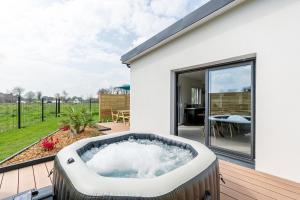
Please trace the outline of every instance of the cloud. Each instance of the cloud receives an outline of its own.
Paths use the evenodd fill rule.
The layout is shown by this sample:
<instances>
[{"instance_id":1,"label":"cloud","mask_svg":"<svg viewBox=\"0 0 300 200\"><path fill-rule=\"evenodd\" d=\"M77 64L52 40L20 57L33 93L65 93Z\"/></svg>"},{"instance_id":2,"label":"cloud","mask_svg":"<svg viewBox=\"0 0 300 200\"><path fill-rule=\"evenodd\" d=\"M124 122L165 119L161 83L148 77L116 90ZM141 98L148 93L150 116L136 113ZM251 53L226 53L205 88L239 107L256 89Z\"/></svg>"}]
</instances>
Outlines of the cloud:
<instances>
[{"instance_id":1,"label":"cloud","mask_svg":"<svg viewBox=\"0 0 300 200\"><path fill-rule=\"evenodd\" d=\"M84 95L95 94L99 88L118 85L129 82L129 70L119 62L120 56L134 46L139 44L208 0L196 1L173 0L171 6L168 0L64 0L46 0L42 1L30 0L0 0L0 72L0 91L5 91L19 84L29 90L40 90L49 95L65 90L72 95Z\"/></svg>"},{"instance_id":2,"label":"cloud","mask_svg":"<svg viewBox=\"0 0 300 200\"><path fill-rule=\"evenodd\" d=\"M243 66L231 68L221 70L211 71L210 74L210 91L211 93L230 92L242 92L244 89L251 88L251 65L246 65L244 66Z\"/></svg>"}]
</instances>

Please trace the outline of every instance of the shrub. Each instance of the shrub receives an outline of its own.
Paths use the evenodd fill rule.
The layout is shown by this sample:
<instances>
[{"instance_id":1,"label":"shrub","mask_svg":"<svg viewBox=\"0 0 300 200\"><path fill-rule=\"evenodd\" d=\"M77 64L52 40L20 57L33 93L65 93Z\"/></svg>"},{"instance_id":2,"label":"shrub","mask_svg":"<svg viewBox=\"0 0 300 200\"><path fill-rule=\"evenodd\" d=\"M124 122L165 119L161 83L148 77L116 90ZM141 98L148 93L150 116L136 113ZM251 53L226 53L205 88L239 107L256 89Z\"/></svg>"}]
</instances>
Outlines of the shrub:
<instances>
[{"instance_id":1,"label":"shrub","mask_svg":"<svg viewBox=\"0 0 300 200\"><path fill-rule=\"evenodd\" d=\"M87 109L83 108L79 110L76 110L76 109L72 107L68 107L67 110L66 114L64 114L65 118L62 121L64 124L69 126L71 131L71 132L77 134L83 132L87 126L91 125L92 121L92 117L91 113L88 112Z\"/></svg>"},{"instance_id":2,"label":"shrub","mask_svg":"<svg viewBox=\"0 0 300 200\"><path fill-rule=\"evenodd\" d=\"M43 149L48 151L54 149L55 145L58 143L58 139L56 138L55 140L53 137L50 137L43 139L41 145Z\"/></svg>"}]
</instances>

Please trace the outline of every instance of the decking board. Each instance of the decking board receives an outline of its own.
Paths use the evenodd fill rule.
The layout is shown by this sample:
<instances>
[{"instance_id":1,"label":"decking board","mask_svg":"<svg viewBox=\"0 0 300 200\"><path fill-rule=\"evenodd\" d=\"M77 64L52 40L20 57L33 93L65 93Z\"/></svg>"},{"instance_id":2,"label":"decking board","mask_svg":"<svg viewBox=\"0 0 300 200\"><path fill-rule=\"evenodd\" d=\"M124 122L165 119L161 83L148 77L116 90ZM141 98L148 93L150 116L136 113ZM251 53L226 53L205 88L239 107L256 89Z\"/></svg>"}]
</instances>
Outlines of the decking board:
<instances>
[{"instance_id":1,"label":"decking board","mask_svg":"<svg viewBox=\"0 0 300 200\"><path fill-rule=\"evenodd\" d=\"M0 173L0 188L1 188L3 177L3 173Z\"/></svg>"},{"instance_id":2,"label":"decking board","mask_svg":"<svg viewBox=\"0 0 300 200\"><path fill-rule=\"evenodd\" d=\"M225 179L226 182L226 178L227 179L237 184L245 187L252 190L257 191L270 197L274 199L281 200L289 200L294 199L282 194L278 193L277 191L271 190L265 188L260 185L258 185L255 183L249 182L245 180L238 176L234 176L234 174L230 174L226 173L223 171L221 171Z\"/></svg>"},{"instance_id":3,"label":"decking board","mask_svg":"<svg viewBox=\"0 0 300 200\"><path fill-rule=\"evenodd\" d=\"M19 175L18 170L11 170L13 171L6 172L4 173L2 183L0 190L0 199L2 199L15 194L18 192L18 179Z\"/></svg>"},{"instance_id":4,"label":"decking board","mask_svg":"<svg viewBox=\"0 0 300 200\"><path fill-rule=\"evenodd\" d=\"M265 188L270 190L274 190L280 193L290 197L292 198L296 198L299 197L300 193L300 190L296 187L291 186L281 183L276 182L265 178L264 179L256 175L250 175L246 173L248 172L242 172L238 170L230 168L227 168L222 165L220 167L222 172L232 174L234 173L234 176L240 175L238 176L242 177L242 179L257 185L259 185Z\"/></svg>"},{"instance_id":5,"label":"decking board","mask_svg":"<svg viewBox=\"0 0 300 200\"><path fill-rule=\"evenodd\" d=\"M260 177L265 179L266 180L274 181L278 183L286 184L286 185L300 189L300 183L298 183L285 179L278 177L262 172L251 169L232 163L222 160L220 160L220 164L223 165L224 165L231 169L235 169L240 170L244 172L249 173L252 175L255 175L256 177Z\"/></svg>"},{"instance_id":6,"label":"decking board","mask_svg":"<svg viewBox=\"0 0 300 200\"><path fill-rule=\"evenodd\" d=\"M19 182L18 191L19 193L27 190L34 189L36 188L35 183L35 181L32 166L28 166L30 167L27 167L19 169Z\"/></svg>"},{"instance_id":7,"label":"decking board","mask_svg":"<svg viewBox=\"0 0 300 200\"><path fill-rule=\"evenodd\" d=\"M51 170L52 170L54 165L54 161L49 161L45 163L47 170L48 174L50 174ZM50 178L51 184L53 181L53 173L52 173L49 178Z\"/></svg>"},{"instance_id":8,"label":"decking board","mask_svg":"<svg viewBox=\"0 0 300 200\"><path fill-rule=\"evenodd\" d=\"M221 200L240 200L235 198L234 198L222 192L221 191L220 196Z\"/></svg>"},{"instance_id":9,"label":"decking board","mask_svg":"<svg viewBox=\"0 0 300 200\"><path fill-rule=\"evenodd\" d=\"M221 184L220 188L222 193L226 194L231 197L238 199L249 200L253 200L256 199L252 196L249 196L244 194L232 189L232 188L226 186L222 184Z\"/></svg>"},{"instance_id":10,"label":"decking board","mask_svg":"<svg viewBox=\"0 0 300 200\"><path fill-rule=\"evenodd\" d=\"M49 177L48 176L48 172L45 163L40 163L42 164L33 165L33 170L35 178L36 188L40 188L48 186L52 184L52 183Z\"/></svg>"},{"instance_id":11,"label":"decking board","mask_svg":"<svg viewBox=\"0 0 300 200\"><path fill-rule=\"evenodd\" d=\"M226 180L226 184L221 183L221 186L224 185L225 186L242 194L246 195L255 199L269 200L273 200L274 199L270 197L265 194L248 188L233 182L227 179ZM222 187L221 187L221 191L222 191Z\"/></svg>"}]
</instances>

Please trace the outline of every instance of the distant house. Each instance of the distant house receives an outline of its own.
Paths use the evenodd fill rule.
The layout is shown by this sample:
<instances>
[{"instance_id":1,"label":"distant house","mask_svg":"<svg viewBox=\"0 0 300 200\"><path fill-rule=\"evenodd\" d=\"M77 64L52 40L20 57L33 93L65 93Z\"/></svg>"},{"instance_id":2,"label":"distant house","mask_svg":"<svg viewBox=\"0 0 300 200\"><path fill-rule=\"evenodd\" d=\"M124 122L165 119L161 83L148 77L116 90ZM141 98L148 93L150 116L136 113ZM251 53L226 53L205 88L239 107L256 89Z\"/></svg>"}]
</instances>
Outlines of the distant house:
<instances>
[{"instance_id":1,"label":"distant house","mask_svg":"<svg viewBox=\"0 0 300 200\"><path fill-rule=\"evenodd\" d=\"M300 108L299 104L300 78L300 62L299 58L300 46L300 28L299 24L300 14L300 1L293 0L287 1L212 0L122 56L121 61L129 67L131 72L131 130L136 131L156 132L164 134L172 134L196 140L206 145L221 157L247 165L261 171L300 182L300 161L299 157L300 147L300 136L298 128Z\"/></svg>"},{"instance_id":2,"label":"distant house","mask_svg":"<svg viewBox=\"0 0 300 200\"><path fill-rule=\"evenodd\" d=\"M16 98L13 94L9 94L3 93L0 92L0 103L11 103L16 101Z\"/></svg>"},{"instance_id":3,"label":"distant house","mask_svg":"<svg viewBox=\"0 0 300 200\"><path fill-rule=\"evenodd\" d=\"M73 99L75 100L72 100L72 103L77 104L81 102L77 99Z\"/></svg>"},{"instance_id":4,"label":"distant house","mask_svg":"<svg viewBox=\"0 0 300 200\"><path fill-rule=\"evenodd\" d=\"M56 101L54 97L52 97L44 96L43 98L45 103L55 103Z\"/></svg>"}]
</instances>

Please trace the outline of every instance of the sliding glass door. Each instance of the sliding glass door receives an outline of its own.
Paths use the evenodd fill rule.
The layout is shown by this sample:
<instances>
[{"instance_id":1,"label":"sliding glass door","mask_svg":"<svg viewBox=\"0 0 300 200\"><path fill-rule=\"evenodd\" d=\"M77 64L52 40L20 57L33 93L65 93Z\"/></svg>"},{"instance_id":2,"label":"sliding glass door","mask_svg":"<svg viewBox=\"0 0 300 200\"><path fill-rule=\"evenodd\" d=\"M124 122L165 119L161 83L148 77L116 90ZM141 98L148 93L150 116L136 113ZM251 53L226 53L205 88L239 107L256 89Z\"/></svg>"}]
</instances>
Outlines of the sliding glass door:
<instances>
[{"instance_id":1,"label":"sliding glass door","mask_svg":"<svg viewBox=\"0 0 300 200\"><path fill-rule=\"evenodd\" d=\"M208 130L208 146L220 152L226 152L230 154L245 157L252 159L254 158L254 139L253 128L254 130L253 121L254 117L253 108L254 72L253 74L254 62L250 61L251 62L243 62L236 64L224 66L212 69L208 69L208 81L207 79L208 89L206 95L208 95Z\"/></svg>"},{"instance_id":2,"label":"sliding glass door","mask_svg":"<svg viewBox=\"0 0 300 200\"><path fill-rule=\"evenodd\" d=\"M179 136L198 141L206 145L217 153L223 155L242 160L252 163L255 157L254 146L254 119L254 110L255 78L254 74L255 69L254 60L236 62L233 64L227 64L196 69L176 73L176 99L175 134Z\"/></svg>"}]
</instances>

